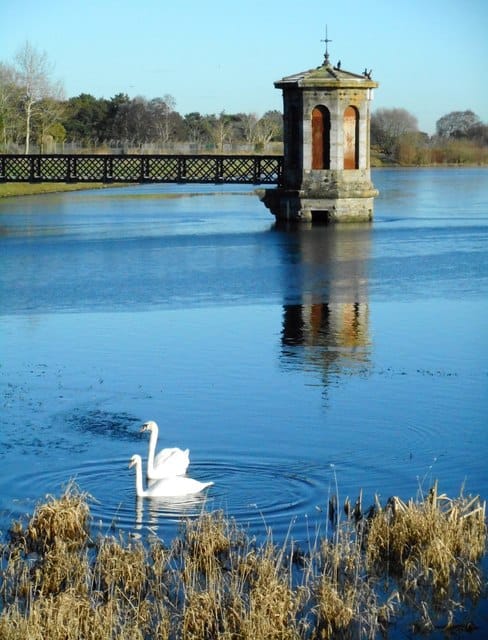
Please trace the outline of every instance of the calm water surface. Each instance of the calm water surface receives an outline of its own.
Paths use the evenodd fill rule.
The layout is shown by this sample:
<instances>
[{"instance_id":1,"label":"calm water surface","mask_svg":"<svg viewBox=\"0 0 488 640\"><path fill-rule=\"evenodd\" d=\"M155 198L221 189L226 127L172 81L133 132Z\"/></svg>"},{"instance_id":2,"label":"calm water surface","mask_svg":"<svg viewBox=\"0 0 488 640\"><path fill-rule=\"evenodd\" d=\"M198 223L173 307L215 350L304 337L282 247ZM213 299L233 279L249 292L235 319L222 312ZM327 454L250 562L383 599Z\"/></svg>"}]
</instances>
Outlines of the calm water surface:
<instances>
[{"instance_id":1,"label":"calm water surface","mask_svg":"<svg viewBox=\"0 0 488 640\"><path fill-rule=\"evenodd\" d=\"M436 477L443 492L456 495L461 489L488 497L487 469L488 170L484 169L444 170L376 170L373 181L380 190L373 225L287 230L274 228L274 219L247 187L141 186L0 200L0 396L0 531L5 531L12 519L29 512L46 493L58 493L71 478L94 497L93 514L103 531L112 526L144 535L150 528L166 539L174 535L181 516L199 513L205 498L207 508L222 508L258 535L269 525L277 539L284 538L291 524L294 539L306 542L326 526L325 509L331 492L355 498L361 488L368 503L376 492L384 500L394 493L406 499L428 489ZM204 497L184 502L135 501L134 476L126 467L133 452L146 456L148 439L138 431L142 422L151 419L160 423L160 445L191 448L191 477L216 482Z\"/></svg>"}]
</instances>

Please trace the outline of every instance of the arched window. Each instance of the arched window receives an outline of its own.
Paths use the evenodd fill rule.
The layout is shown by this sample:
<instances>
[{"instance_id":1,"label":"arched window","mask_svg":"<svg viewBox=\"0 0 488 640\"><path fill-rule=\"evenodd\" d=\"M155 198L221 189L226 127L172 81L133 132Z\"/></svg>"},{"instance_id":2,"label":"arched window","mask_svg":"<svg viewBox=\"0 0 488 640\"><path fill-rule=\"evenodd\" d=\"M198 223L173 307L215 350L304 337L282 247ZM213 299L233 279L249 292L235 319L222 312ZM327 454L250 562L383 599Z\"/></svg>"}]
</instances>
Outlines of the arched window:
<instances>
[{"instance_id":1,"label":"arched window","mask_svg":"<svg viewBox=\"0 0 488 640\"><path fill-rule=\"evenodd\" d=\"M330 169L330 112L325 106L316 106L312 112L312 169L326 170Z\"/></svg>"},{"instance_id":2,"label":"arched window","mask_svg":"<svg viewBox=\"0 0 488 640\"><path fill-rule=\"evenodd\" d=\"M343 128L344 134L344 169L359 169L359 114L357 109L352 106L348 106L344 113L344 124Z\"/></svg>"}]
</instances>

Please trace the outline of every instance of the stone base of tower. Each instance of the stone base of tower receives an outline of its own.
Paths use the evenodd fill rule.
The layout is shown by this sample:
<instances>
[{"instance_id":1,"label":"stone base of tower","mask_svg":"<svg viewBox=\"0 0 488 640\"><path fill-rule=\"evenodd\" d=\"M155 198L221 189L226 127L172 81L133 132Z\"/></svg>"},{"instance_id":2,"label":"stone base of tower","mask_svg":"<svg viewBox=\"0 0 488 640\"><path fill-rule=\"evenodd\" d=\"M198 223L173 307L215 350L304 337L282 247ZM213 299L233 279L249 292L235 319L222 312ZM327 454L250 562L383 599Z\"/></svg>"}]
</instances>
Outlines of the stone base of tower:
<instances>
[{"instance_id":1,"label":"stone base of tower","mask_svg":"<svg viewBox=\"0 0 488 640\"><path fill-rule=\"evenodd\" d=\"M374 197L379 193L372 188L367 194L356 197L352 196L344 197L317 197L305 194L304 191L281 188L263 190L258 195L264 204L276 218L277 222L318 222L322 223L349 222L370 222L373 218L373 209Z\"/></svg>"}]
</instances>

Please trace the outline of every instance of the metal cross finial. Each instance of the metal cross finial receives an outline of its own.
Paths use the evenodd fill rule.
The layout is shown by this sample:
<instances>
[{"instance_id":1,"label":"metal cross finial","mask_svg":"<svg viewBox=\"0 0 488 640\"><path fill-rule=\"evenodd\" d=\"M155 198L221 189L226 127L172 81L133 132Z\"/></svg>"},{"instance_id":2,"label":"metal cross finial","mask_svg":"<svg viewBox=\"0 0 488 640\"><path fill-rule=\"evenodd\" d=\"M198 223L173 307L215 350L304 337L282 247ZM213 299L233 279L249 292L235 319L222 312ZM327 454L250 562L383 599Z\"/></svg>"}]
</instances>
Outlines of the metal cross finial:
<instances>
[{"instance_id":1,"label":"metal cross finial","mask_svg":"<svg viewBox=\"0 0 488 640\"><path fill-rule=\"evenodd\" d=\"M321 42L325 42L326 47L325 52L324 59L324 63L325 65L329 65L329 60L328 43L333 41L330 39L328 39L328 29L326 24L326 36L324 40L321 40Z\"/></svg>"}]
</instances>

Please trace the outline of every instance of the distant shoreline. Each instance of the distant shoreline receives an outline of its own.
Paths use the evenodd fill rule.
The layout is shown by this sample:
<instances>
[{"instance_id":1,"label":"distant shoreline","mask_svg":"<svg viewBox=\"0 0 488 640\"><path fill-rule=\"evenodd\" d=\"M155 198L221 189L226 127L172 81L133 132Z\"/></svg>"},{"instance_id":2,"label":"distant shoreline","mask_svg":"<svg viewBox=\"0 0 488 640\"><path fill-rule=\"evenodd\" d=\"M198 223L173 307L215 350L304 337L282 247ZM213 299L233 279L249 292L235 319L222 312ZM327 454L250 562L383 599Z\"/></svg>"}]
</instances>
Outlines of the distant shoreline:
<instances>
[{"instance_id":1,"label":"distant shoreline","mask_svg":"<svg viewBox=\"0 0 488 640\"><path fill-rule=\"evenodd\" d=\"M25 182L15 183L0 183L0 199L10 197L15 197L86 190L107 189L118 187L130 186L131 183L118 183L114 184L100 183L45 183L29 183ZM443 164L421 165L403 165L396 163L387 163L377 164L372 162L371 169L429 169L436 168L441 169L487 168L488 165L481 164ZM183 195L171 193L167 197L175 197Z\"/></svg>"},{"instance_id":2,"label":"distant shoreline","mask_svg":"<svg viewBox=\"0 0 488 640\"><path fill-rule=\"evenodd\" d=\"M102 183L93 183L89 184L81 183L25 183L27 182L15 183L0 183L0 198L9 197L14 197L32 195L46 194L60 192L78 191L83 190L92 189L109 188L113 186Z\"/></svg>"},{"instance_id":3,"label":"distant shoreline","mask_svg":"<svg viewBox=\"0 0 488 640\"><path fill-rule=\"evenodd\" d=\"M26 196L78 191L120 188L139 185L139 183L93 183L89 184L85 183L29 183L24 182L20 183L0 183L0 199L5 198L22 197ZM171 192L154 194L154 197L168 199L187 197L202 195L213 195L212 192L200 192L189 191L185 192ZM235 192L245 196L245 192ZM193 187L199 183L191 183ZM225 192L229 195L232 192Z\"/></svg>"}]
</instances>

